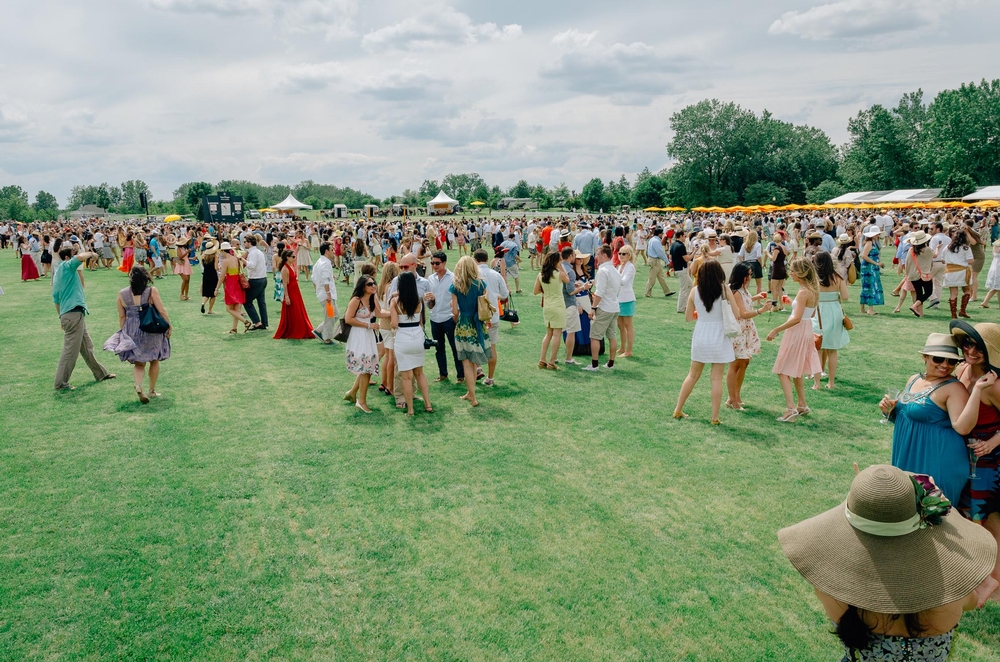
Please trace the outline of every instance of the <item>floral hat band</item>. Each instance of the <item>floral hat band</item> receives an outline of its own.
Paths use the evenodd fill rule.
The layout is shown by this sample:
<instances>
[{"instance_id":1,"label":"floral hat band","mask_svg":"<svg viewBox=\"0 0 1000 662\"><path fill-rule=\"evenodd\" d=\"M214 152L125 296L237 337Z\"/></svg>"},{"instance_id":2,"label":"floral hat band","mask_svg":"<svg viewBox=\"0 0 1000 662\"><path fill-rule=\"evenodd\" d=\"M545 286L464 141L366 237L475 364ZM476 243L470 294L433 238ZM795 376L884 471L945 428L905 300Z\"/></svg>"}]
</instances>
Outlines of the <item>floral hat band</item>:
<instances>
[{"instance_id":1,"label":"floral hat band","mask_svg":"<svg viewBox=\"0 0 1000 662\"><path fill-rule=\"evenodd\" d=\"M909 477L913 483L916 497L916 513L903 521L889 522L870 520L853 513L845 502L845 516L854 529L873 535L884 537L894 537L906 535L915 531L940 524L943 517L953 509L951 503L929 475L914 474Z\"/></svg>"}]
</instances>

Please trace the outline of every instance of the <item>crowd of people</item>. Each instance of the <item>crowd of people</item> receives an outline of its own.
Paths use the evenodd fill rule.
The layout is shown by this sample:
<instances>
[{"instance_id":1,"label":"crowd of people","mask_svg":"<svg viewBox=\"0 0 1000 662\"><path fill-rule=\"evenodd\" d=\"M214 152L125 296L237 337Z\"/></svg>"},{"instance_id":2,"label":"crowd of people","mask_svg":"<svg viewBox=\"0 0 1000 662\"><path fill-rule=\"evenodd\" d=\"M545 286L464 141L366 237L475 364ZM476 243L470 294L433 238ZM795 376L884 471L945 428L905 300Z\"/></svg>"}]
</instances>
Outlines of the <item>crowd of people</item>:
<instances>
[{"instance_id":1,"label":"crowd of people","mask_svg":"<svg viewBox=\"0 0 1000 662\"><path fill-rule=\"evenodd\" d=\"M649 266L643 296L677 297L676 311L693 323L690 369L681 386L673 417L680 420L706 365L710 366L711 424L719 424L721 409L744 410L743 385L750 362L762 349L756 318L779 314L764 340L780 341L773 369L784 395L783 424L811 414L806 390L835 389L840 351L848 346L853 323L843 309L852 283L860 280L860 314L877 316L885 302L881 278L892 268L900 280L889 293L918 318L947 300L951 328L931 335L921 351L924 367L897 392L891 389L879 406L894 428L891 464L859 471L844 505L780 532L782 547L797 569L812 582L851 660L901 659L884 652L900 646L924 655L913 659L944 659L962 611L983 605L1000 580L1000 383L1000 324L969 324L971 303L978 300L987 244L994 253L980 309L1000 292L1000 223L996 214L958 212L727 217L723 215L523 217L456 219L263 220L232 226L110 222L100 219L30 225L0 224L0 242L16 249L25 282L52 278L52 295L65 335L54 388L67 389L78 356L82 356L98 381L116 378L97 359L85 323L84 271L119 269L129 280L116 299L120 329L103 346L133 366L135 393L143 404L156 397L161 362L170 358L172 326L157 280L180 278L179 302L188 301L191 276L201 273L201 314L212 317L221 292L231 334L269 331L268 303L278 308L279 322L272 337L345 344L345 366L355 381L343 398L368 415L373 385L407 415L434 413L424 357L433 350L439 382L464 383L466 403L476 408L483 389L496 385L501 324L518 325L513 295L520 294L524 254L535 276L530 291L541 299L540 370L614 371L617 360L634 358L637 261ZM938 563L959 569L925 587L916 586ZM311 282L317 308L309 311L302 290ZM343 311L338 304L337 285L352 289ZM941 547L944 538L961 542L960 549ZM459 257L450 269L448 250Z\"/></svg>"}]
</instances>

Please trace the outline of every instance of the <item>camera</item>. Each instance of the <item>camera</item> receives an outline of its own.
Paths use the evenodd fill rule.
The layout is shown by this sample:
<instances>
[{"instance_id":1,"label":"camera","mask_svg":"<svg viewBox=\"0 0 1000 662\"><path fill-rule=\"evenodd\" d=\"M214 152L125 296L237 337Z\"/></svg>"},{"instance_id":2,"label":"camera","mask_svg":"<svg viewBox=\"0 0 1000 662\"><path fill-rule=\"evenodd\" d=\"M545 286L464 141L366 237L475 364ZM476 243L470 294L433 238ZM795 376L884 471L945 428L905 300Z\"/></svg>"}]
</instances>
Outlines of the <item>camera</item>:
<instances>
[{"instance_id":1,"label":"camera","mask_svg":"<svg viewBox=\"0 0 1000 662\"><path fill-rule=\"evenodd\" d=\"M431 338L425 337L423 343L425 350L437 347L437 341Z\"/></svg>"}]
</instances>

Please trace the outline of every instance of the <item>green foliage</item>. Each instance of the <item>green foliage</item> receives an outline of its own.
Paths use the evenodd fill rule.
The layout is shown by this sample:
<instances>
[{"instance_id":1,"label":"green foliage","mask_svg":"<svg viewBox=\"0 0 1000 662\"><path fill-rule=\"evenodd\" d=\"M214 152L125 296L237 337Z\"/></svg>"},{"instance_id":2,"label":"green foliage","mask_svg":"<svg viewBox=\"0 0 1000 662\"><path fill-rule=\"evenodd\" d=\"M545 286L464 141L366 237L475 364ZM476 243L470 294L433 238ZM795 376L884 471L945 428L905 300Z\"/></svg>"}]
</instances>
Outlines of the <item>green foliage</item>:
<instances>
[{"instance_id":1,"label":"green foliage","mask_svg":"<svg viewBox=\"0 0 1000 662\"><path fill-rule=\"evenodd\" d=\"M603 182L598 178L593 178L583 188L580 198L585 208L592 212L596 212L605 207L605 191Z\"/></svg>"},{"instance_id":2,"label":"green foliage","mask_svg":"<svg viewBox=\"0 0 1000 662\"><path fill-rule=\"evenodd\" d=\"M510 197L519 198L526 198L531 197L531 188L525 179L521 179L509 190Z\"/></svg>"},{"instance_id":3,"label":"green foliage","mask_svg":"<svg viewBox=\"0 0 1000 662\"><path fill-rule=\"evenodd\" d=\"M199 220L204 220L204 205L202 204L204 196L212 194L213 190L211 184L204 182L192 182L182 185L175 193L175 199L179 192L185 197L183 199L186 204L193 212Z\"/></svg>"},{"instance_id":4,"label":"green foliage","mask_svg":"<svg viewBox=\"0 0 1000 662\"><path fill-rule=\"evenodd\" d=\"M838 181L832 180L825 180L814 188L809 190L806 195L806 202L809 204L823 204L827 201L843 195L848 192L847 187Z\"/></svg>"},{"instance_id":5,"label":"green foliage","mask_svg":"<svg viewBox=\"0 0 1000 662\"><path fill-rule=\"evenodd\" d=\"M55 196L45 191L41 190L36 195L35 201L32 206L35 211L39 211L58 210L58 201Z\"/></svg>"},{"instance_id":6,"label":"green foliage","mask_svg":"<svg viewBox=\"0 0 1000 662\"><path fill-rule=\"evenodd\" d=\"M977 187L975 182L970 176L963 173L952 173L945 182L939 197L944 198L961 198L975 191Z\"/></svg>"},{"instance_id":7,"label":"green foliage","mask_svg":"<svg viewBox=\"0 0 1000 662\"><path fill-rule=\"evenodd\" d=\"M747 187L743 197L745 204L752 205L761 205L765 204L780 205L788 204L788 191L772 182L757 182Z\"/></svg>"},{"instance_id":8,"label":"green foliage","mask_svg":"<svg viewBox=\"0 0 1000 662\"><path fill-rule=\"evenodd\" d=\"M8 185L0 188L0 219L8 219L23 222L33 220L35 216L31 207L28 203L28 194L20 186L14 185Z\"/></svg>"},{"instance_id":9,"label":"green foliage","mask_svg":"<svg viewBox=\"0 0 1000 662\"><path fill-rule=\"evenodd\" d=\"M945 90L938 94L927 110L928 120L921 136L923 140L922 152L935 185L943 185L952 174L962 173L985 185L1000 183L1000 78L989 82L983 80L978 84L963 84L958 90Z\"/></svg>"},{"instance_id":10,"label":"green foliage","mask_svg":"<svg viewBox=\"0 0 1000 662\"><path fill-rule=\"evenodd\" d=\"M464 206L470 202L485 196L489 193L484 179L477 173L464 173L462 174L449 174L444 177L441 186L443 191Z\"/></svg>"}]
</instances>

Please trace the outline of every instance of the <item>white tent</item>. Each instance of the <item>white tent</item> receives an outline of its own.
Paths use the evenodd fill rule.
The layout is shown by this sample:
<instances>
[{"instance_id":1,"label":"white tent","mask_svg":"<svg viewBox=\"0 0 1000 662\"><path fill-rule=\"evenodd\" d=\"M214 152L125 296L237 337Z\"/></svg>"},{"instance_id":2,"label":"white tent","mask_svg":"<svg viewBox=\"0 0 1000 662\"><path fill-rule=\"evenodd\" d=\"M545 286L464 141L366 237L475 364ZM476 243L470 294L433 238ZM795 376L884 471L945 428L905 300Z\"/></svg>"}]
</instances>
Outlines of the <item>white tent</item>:
<instances>
[{"instance_id":1,"label":"white tent","mask_svg":"<svg viewBox=\"0 0 1000 662\"><path fill-rule=\"evenodd\" d=\"M986 186L962 198L963 201L996 200L1000 200L1000 186Z\"/></svg>"},{"instance_id":2,"label":"white tent","mask_svg":"<svg viewBox=\"0 0 1000 662\"><path fill-rule=\"evenodd\" d=\"M450 197L441 190L438 195L427 203L428 214L448 212L452 210L459 204L458 201Z\"/></svg>"},{"instance_id":3,"label":"white tent","mask_svg":"<svg viewBox=\"0 0 1000 662\"><path fill-rule=\"evenodd\" d=\"M301 203L290 193L282 202L271 206L272 209L283 210L312 209L312 206Z\"/></svg>"}]
</instances>

